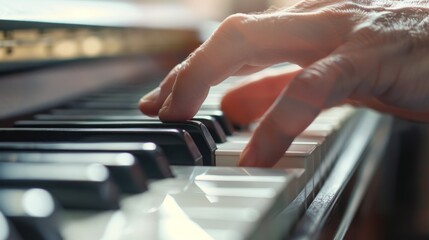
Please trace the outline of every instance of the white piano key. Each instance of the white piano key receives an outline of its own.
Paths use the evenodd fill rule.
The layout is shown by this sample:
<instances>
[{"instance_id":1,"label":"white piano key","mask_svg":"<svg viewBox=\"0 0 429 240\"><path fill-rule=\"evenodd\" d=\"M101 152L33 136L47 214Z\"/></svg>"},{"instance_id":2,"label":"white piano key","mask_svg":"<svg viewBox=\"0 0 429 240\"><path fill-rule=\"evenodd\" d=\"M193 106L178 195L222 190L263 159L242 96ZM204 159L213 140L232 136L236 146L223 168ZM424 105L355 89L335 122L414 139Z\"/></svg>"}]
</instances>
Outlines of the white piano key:
<instances>
[{"instance_id":1,"label":"white piano key","mask_svg":"<svg viewBox=\"0 0 429 240\"><path fill-rule=\"evenodd\" d=\"M320 178L318 173L314 175L316 169L319 162L318 157L320 157L318 153L317 143L305 143L301 144L292 144L281 159L274 165L274 168L286 169L289 168L301 168L305 169L305 173L306 185L304 189L305 195L306 196L314 197L314 186L317 185ZM226 142L228 143L218 144L218 148L216 151L216 166L237 166L240 155L246 144L246 142Z\"/></svg>"},{"instance_id":2,"label":"white piano key","mask_svg":"<svg viewBox=\"0 0 429 240\"><path fill-rule=\"evenodd\" d=\"M320 180L322 179L321 174L324 173L321 168L322 168L322 158L324 153L323 150L322 145L325 139L326 138L321 138L304 136L295 138L290 149L292 151L296 150L299 145L308 145L316 147L314 149L310 146L312 152L308 154L312 155L315 174L313 179L314 185L320 185ZM227 143L234 143L238 144L237 147L242 147L241 143L242 144L247 144L250 139L251 133L245 134L236 134L227 138ZM223 146L218 146L218 151L226 150L226 148L233 147L233 145L227 146ZM217 157L217 164L219 167L219 157ZM242 148L238 150L242 153ZM288 155L288 152L284 153Z\"/></svg>"},{"instance_id":3,"label":"white piano key","mask_svg":"<svg viewBox=\"0 0 429 240\"><path fill-rule=\"evenodd\" d=\"M262 221L269 219L274 216L276 212L285 208L290 201L295 198L298 189L302 183L304 169L292 169L288 170L274 169L216 167L185 167L175 166L172 168L177 178L153 181L149 186L149 191L143 194L125 197L121 202L121 210L114 212L103 212L98 214L81 212L65 213L66 217L62 228L65 239L163 239L248 239L257 231ZM270 238L278 238L285 229L278 229L274 232L267 233Z\"/></svg>"}]
</instances>

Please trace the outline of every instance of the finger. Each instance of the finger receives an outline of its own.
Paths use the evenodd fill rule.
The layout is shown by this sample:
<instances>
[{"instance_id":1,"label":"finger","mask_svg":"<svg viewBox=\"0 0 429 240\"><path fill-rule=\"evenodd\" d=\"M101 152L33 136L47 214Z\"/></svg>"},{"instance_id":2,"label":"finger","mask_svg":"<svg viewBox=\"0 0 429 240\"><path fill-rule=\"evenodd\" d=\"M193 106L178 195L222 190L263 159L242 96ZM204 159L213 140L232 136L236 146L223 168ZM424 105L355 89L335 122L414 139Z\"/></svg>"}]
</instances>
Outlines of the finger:
<instances>
[{"instance_id":1,"label":"finger","mask_svg":"<svg viewBox=\"0 0 429 240\"><path fill-rule=\"evenodd\" d=\"M268 67L269 67L269 65L257 66L245 65L242 67L234 73L234 76L239 76L248 75L262 70Z\"/></svg>"},{"instance_id":2,"label":"finger","mask_svg":"<svg viewBox=\"0 0 429 240\"><path fill-rule=\"evenodd\" d=\"M244 82L244 84L238 86L228 91L222 99L221 104L221 108L224 114L234 123L242 125L245 125L250 123L261 117L273 103L287 84L302 70L295 67L282 68L284 69L269 72L262 74L262 76L253 80Z\"/></svg>"},{"instance_id":3,"label":"finger","mask_svg":"<svg viewBox=\"0 0 429 240\"><path fill-rule=\"evenodd\" d=\"M296 63L300 65L307 65L325 56L338 46L344 39L350 28L341 28L341 32L332 22L327 20L328 16L321 13L309 14L287 14L246 15L240 14L232 16L222 23L209 40L196 50L181 66L180 70L174 75L168 76L166 80L172 88L170 94L159 94L159 101L163 103L159 111L160 118L164 120L184 120L192 117L196 112L206 96L210 87L222 81L229 76L233 75L245 66L266 66L285 61ZM314 31L314 21L318 19L323 22L318 28L324 28L324 34L321 39L318 32Z\"/></svg>"},{"instance_id":4,"label":"finger","mask_svg":"<svg viewBox=\"0 0 429 240\"><path fill-rule=\"evenodd\" d=\"M246 62L245 58L251 49L243 38L242 31L243 22L247 20L249 16L236 14L230 17L217 29L215 33L186 60L182 64L180 70L170 81L174 80L174 84L169 95L163 99L163 104L159 110L159 115L162 120L182 120L191 118L198 110L198 109L207 95L210 87L218 83L232 75L244 66Z\"/></svg>"},{"instance_id":5,"label":"finger","mask_svg":"<svg viewBox=\"0 0 429 240\"><path fill-rule=\"evenodd\" d=\"M303 70L296 78L292 80L285 90L269 110L262 120L242 154L239 165L244 166L252 166L271 167L282 157L288 147L296 136L302 132L314 119L322 109L332 106L351 95L354 91L360 87L359 83L364 82L359 80L367 76L370 71L373 71L371 61L363 61L350 55L332 55L315 63L308 68Z\"/></svg>"},{"instance_id":6,"label":"finger","mask_svg":"<svg viewBox=\"0 0 429 240\"><path fill-rule=\"evenodd\" d=\"M139 109L145 114L150 116L154 116L158 115L159 110L167 97L170 93L173 86L178 73L182 65L180 64L174 67L165 78L161 83L160 86L156 88L150 92L140 99L139 104Z\"/></svg>"}]
</instances>

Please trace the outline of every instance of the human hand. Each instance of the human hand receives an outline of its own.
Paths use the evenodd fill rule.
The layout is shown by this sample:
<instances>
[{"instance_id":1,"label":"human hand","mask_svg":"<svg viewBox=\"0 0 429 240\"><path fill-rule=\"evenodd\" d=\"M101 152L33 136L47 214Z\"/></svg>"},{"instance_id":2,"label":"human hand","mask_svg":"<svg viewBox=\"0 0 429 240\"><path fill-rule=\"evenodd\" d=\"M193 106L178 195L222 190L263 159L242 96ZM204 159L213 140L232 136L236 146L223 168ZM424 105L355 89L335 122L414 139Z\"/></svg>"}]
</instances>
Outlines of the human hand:
<instances>
[{"instance_id":1,"label":"human hand","mask_svg":"<svg viewBox=\"0 0 429 240\"><path fill-rule=\"evenodd\" d=\"M429 122L429 9L429 1L395 0L389 1L363 0L357 1L307 0L287 9L255 15L236 14L226 19L212 36L182 63L174 68L167 76L158 88L143 98L140 103L140 108L145 114L158 115L162 120L173 121L189 119L195 114L206 96L210 87L219 83L229 76L251 73L280 62L290 62L300 65L303 69L295 76L290 74L269 80L258 82L265 84L276 82L276 86L285 86L275 101L266 112L241 156L240 165L247 166L273 166L283 154L295 137L307 127L322 109L336 105L346 100L420 120ZM227 106L228 94L223 101L223 106Z\"/></svg>"}]
</instances>

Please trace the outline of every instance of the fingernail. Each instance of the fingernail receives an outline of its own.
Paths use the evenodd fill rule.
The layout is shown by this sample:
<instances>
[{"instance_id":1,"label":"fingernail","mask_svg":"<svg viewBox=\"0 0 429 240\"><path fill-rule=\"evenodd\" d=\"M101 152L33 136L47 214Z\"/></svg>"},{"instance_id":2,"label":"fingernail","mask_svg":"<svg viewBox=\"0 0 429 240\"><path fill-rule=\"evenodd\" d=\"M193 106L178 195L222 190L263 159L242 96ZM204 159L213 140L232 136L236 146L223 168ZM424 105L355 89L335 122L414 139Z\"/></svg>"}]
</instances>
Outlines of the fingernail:
<instances>
[{"instance_id":1,"label":"fingernail","mask_svg":"<svg viewBox=\"0 0 429 240\"><path fill-rule=\"evenodd\" d=\"M160 93L160 87L156 88L141 98L139 102L140 102L140 104L152 103L157 101L159 97Z\"/></svg>"}]
</instances>

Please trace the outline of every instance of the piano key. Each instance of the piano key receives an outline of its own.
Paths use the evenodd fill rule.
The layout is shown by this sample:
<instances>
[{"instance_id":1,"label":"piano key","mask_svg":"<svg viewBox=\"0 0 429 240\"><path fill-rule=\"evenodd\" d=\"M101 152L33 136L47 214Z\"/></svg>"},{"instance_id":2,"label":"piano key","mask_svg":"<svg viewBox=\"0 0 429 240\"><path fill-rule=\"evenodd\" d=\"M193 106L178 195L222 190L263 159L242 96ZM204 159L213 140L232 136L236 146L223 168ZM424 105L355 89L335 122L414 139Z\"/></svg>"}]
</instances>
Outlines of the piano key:
<instances>
[{"instance_id":1,"label":"piano key","mask_svg":"<svg viewBox=\"0 0 429 240\"><path fill-rule=\"evenodd\" d=\"M322 174L325 174L322 171L322 165L324 153L323 145L324 139L317 138L313 137L298 137L294 139L290 148L290 152L297 151L299 149L309 151L308 155L311 155L314 162L314 175L313 177L315 185L319 185L322 178ZM247 144L250 140L250 135L245 135L240 135L236 136L228 137L228 142L234 145L241 154L243 146ZM304 149L307 147L302 145L308 145L308 150ZM284 154L288 155L288 151ZM221 146L220 149L224 146Z\"/></svg>"},{"instance_id":2,"label":"piano key","mask_svg":"<svg viewBox=\"0 0 429 240\"><path fill-rule=\"evenodd\" d=\"M63 128L59 129L51 128L0 128L0 142L32 142L36 141L45 142L153 142L161 147L164 151L168 159L176 164L187 165L202 165L202 156L190 135L185 131L181 131L174 129L73 129Z\"/></svg>"},{"instance_id":3,"label":"piano key","mask_svg":"<svg viewBox=\"0 0 429 240\"><path fill-rule=\"evenodd\" d=\"M274 166L280 168L285 168L289 167L296 168L305 168L307 171L307 173L313 173L313 169L315 163L312 157L313 152L317 150L317 143L293 143L290 147L285 153L284 157ZM236 141L234 142L228 142L223 144L219 144L216 151L217 161L217 166L236 166L238 163L239 157L242 151L247 143L247 141Z\"/></svg>"},{"instance_id":4,"label":"piano key","mask_svg":"<svg viewBox=\"0 0 429 240\"><path fill-rule=\"evenodd\" d=\"M123 153L125 152L133 155L137 160L143 171L148 178L154 179L169 178L173 177L168 161L164 155L162 150L155 144L151 143L74 143L66 143L30 142L0 142L0 152L9 152L13 151L26 152L52 153L65 152L72 153L79 152L103 154L112 153Z\"/></svg>"},{"instance_id":5,"label":"piano key","mask_svg":"<svg viewBox=\"0 0 429 240\"><path fill-rule=\"evenodd\" d=\"M299 181L303 173L303 169L290 170L249 168L172 166L176 178L157 181L150 183L148 192L139 195L127 196L122 199L120 211L106 213L96 218L91 213L78 215L71 211L65 213L65 219L62 229L65 238L72 240L79 239L89 233L89 239L99 239L105 236L114 236L119 239L242 239L265 236L271 239L278 239L285 230L283 226L274 227L269 233L265 231L264 224L271 224L271 219L277 215L278 211L285 208L296 195L296 190L299 186Z\"/></svg>"},{"instance_id":6,"label":"piano key","mask_svg":"<svg viewBox=\"0 0 429 240\"><path fill-rule=\"evenodd\" d=\"M66 104L66 106L64 107L75 109L138 109L138 101L133 100L115 101L107 101L99 100L97 101L76 101ZM219 102L215 101L206 101L201 105L200 109L203 110L219 110L220 108Z\"/></svg>"},{"instance_id":7,"label":"piano key","mask_svg":"<svg viewBox=\"0 0 429 240\"><path fill-rule=\"evenodd\" d=\"M67 104L66 107L74 109L138 109L138 102L136 101L116 102L96 101L86 101L84 102L80 101L76 101Z\"/></svg>"},{"instance_id":8,"label":"piano key","mask_svg":"<svg viewBox=\"0 0 429 240\"><path fill-rule=\"evenodd\" d=\"M0 151L0 162L40 163L52 163L61 164L65 163L72 164L86 164L95 163L103 165L107 167L114 181L120 188L122 192L129 193L137 193L144 192L147 188L146 177L134 156L128 153L93 153L71 152L47 152L43 153L39 152L6 152Z\"/></svg>"},{"instance_id":9,"label":"piano key","mask_svg":"<svg viewBox=\"0 0 429 240\"><path fill-rule=\"evenodd\" d=\"M9 230L9 237L3 238L2 235L8 233L1 229L2 223L5 223L6 218L2 216L1 212L12 222L23 239L46 240L61 240L62 238L58 224L60 219L58 207L51 195L47 191L40 189L34 188L32 189L23 190L17 189L0 189L0 239L20 239L12 229Z\"/></svg>"},{"instance_id":10,"label":"piano key","mask_svg":"<svg viewBox=\"0 0 429 240\"><path fill-rule=\"evenodd\" d=\"M34 117L36 120L53 121L147 121L160 120L157 118L151 117L143 115L57 115L43 114L39 114ZM213 138L217 142L225 142L225 133L221 125L217 122L215 117L203 115L201 116L197 115L191 120L199 121L203 123L208 129Z\"/></svg>"},{"instance_id":11,"label":"piano key","mask_svg":"<svg viewBox=\"0 0 429 240\"><path fill-rule=\"evenodd\" d=\"M2 187L15 188L42 188L48 190L60 203L63 207L70 208L93 209L114 209L118 208L119 193L117 187L111 179L108 171L104 166L97 164L55 164L15 163L3 163L0 163L0 184Z\"/></svg>"},{"instance_id":12,"label":"piano key","mask_svg":"<svg viewBox=\"0 0 429 240\"><path fill-rule=\"evenodd\" d=\"M230 135L232 134L234 130L232 124L228 118L224 115L222 111L218 110L206 110L202 109L197 112L196 116L211 116L215 118L219 123L226 134L226 135Z\"/></svg>"},{"instance_id":13,"label":"piano key","mask_svg":"<svg viewBox=\"0 0 429 240\"><path fill-rule=\"evenodd\" d=\"M226 142L226 134L224 130L220 124L218 122L215 117L209 116L194 116L193 120L199 121L200 122L204 124L207 128L215 141L215 142L220 143Z\"/></svg>"},{"instance_id":14,"label":"piano key","mask_svg":"<svg viewBox=\"0 0 429 240\"><path fill-rule=\"evenodd\" d=\"M158 120L158 118L144 115L137 109L76 109L55 109L50 111L51 114L44 114L36 115L35 119L52 120L79 120L72 117L68 118L64 116L68 116L85 116L80 118L82 120L86 120L83 118L91 119L91 117L102 116L110 117L111 119L115 119L124 121L143 120ZM232 125L221 110L199 110L195 117L206 116L211 116L215 118L220 125L224 131L226 135L231 135L234 130ZM63 116L64 117L49 117L52 115Z\"/></svg>"},{"instance_id":15,"label":"piano key","mask_svg":"<svg viewBox=\"0 0 429 240\"><path fill-rule=\"evenodd\" d=\"M21 240L21 238L15 229L15 228L8 220L4 215L0 209L0 239L5 240Z\"/></svg>"},{"instance_id":16,"label":"piano key","mask_svg":"<svg viewBox=\"0 0 429 240\"><path fill-rule=\"evenodd\" d=\"M312 198L314 197L316 191L315 186L317 186L320 176L314 174L318 166L320 161L317 147L317 143L296 143L291 145L284 155L274 166L274 168L279 168L283 169L292 168L300 168L305 169L305 178L308 186L305 187L305 196ZM219 144L217 151L216 149L217 166L237 166L241 152L242 152L247 142L226 142L228 143Z\"/></svg>"},{"instance_id":17,"label":"piano key","mask_svg":"<svg viewBox=\"0 0 429 240\"><path fill-rule=\"evenodd\" d=\"M110 116L119 116L123 115L130 116L145 116L147 115L143 115L141 111L137 109L130 109L132 110L124 109L106 109L74 109L60 108L58 109L53 109L49 111L49 114L54 115L66 115L73 116L77 115L92 116L101 116L105 115ZM156 118L148 117L154 120L158 119Z\"/></svg>"},{"instance_id":18,"label":"piano key","mask_svg":"<svg viewBox=\"0 0 429 240\"><path fill-rule=\"evenodd\" d=\"M204 165L215 165L215 157L214 152L216 148L216 144L207 129L202 123L194 121L178 122L177 123L171 122L164 123L160 121L119 121L115 122L109 121L52 121L30 120L15 121L15 127L32 128L109 128L119 128L138 129L142 128L151 129L174 129L185 130L190 134L202 155Z\"/></svg>"}]
</instances>

